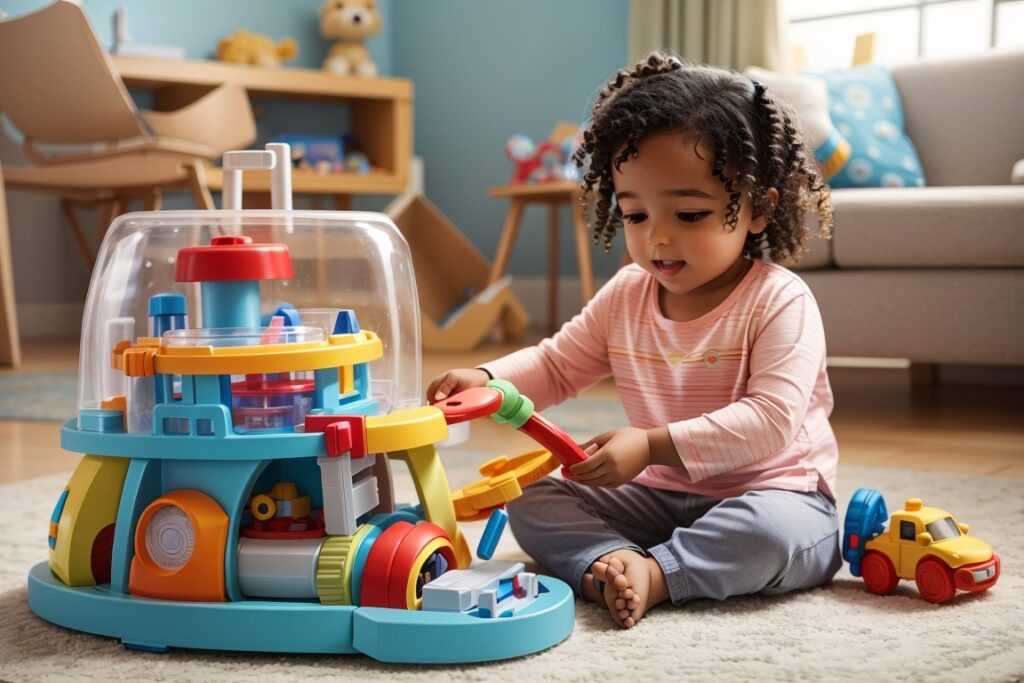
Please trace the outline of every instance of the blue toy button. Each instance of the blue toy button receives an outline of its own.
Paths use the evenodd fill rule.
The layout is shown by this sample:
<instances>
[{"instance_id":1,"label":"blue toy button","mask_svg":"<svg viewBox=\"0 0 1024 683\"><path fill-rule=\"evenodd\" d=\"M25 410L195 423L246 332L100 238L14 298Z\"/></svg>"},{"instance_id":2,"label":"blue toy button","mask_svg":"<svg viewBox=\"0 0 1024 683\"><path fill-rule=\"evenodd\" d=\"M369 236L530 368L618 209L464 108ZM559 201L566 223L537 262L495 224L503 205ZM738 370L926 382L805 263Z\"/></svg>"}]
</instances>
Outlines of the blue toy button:
<instances>
[{"instance_id":1,"label":"blue toy button","mask_svg":"<svg viewBox=\"0 0 1024 683\"><path fill-rule=\"evenodd\" d=\"M481 539L477 548L477 556L483 560L490 560L493 556L497 545L507 524L508 518L507 512L501 508L497 508L491 513Z\"/></svg>"},{"instance_id":2,"label":"blue toy button","mask_svg":"<svg viewBox=\"0 0 1024 683\"><path fill-rule=\"evenodd\" d=\"M150 297L148 305L149 316L170 315L182 315L186 314L187 306L185 296L181 294L169 293L164 293L155 295Z\"/></svg>"}]
</instances>

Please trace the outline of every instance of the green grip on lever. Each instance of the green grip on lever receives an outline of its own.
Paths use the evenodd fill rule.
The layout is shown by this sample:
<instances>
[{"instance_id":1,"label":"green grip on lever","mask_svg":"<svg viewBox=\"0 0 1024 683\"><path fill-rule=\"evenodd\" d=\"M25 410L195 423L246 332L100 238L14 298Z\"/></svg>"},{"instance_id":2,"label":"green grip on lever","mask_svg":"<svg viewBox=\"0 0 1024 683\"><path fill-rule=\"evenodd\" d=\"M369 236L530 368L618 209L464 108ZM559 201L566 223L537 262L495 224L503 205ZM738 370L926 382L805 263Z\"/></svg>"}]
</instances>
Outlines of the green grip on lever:
<instances>
[{"instance_id":1,"label":"green grip on lever","mask_svg":"<svg viewBox=\"0 0 1024 683\"><path fill-rule=\"evenodd\" d=\"M518 429L529 420L534 411L534 404L529 398L519 392L514 385L506 380L497 379L487 382L486 386L500 392L504 398L497 412L490 416L500 424L509 424Z\"/></svg>"}]
</instances>

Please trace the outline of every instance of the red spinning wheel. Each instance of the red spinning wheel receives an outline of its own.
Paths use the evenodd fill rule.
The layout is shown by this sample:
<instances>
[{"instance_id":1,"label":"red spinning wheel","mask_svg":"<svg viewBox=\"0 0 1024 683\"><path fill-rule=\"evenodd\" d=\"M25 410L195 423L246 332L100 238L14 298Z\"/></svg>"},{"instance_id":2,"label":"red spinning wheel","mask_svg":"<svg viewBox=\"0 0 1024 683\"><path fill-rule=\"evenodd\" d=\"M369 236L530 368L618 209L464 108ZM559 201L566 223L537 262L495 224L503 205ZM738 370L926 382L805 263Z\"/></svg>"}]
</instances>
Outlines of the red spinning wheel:
<instances>
[{"instance_id":1,"label":"red spinning wheel","mask_svg":"<svg viewBox=\"0 0 1024 683\"><path fill-rule=\"evenodd\" d=\"M371 547L363 570L359 605L370 607L380 607L415 610L419 608L422 599L421 586L457 565L454 548L449 536L441 527L426 521L415 525L405 521L398 521L386 529Z\"/></svg>"},{"instance_id":2,"label":"red spinning wheel","mask_svg":"<svg viewBox=\"0 0 1024 683\"><path fill-rule=\"evenodd\" d=\"M485 417L496 413L500 407L504 397L500 391L489 387L474 387L460 392L446 399L434 404L434 406L441 410L448 425Z\"/></svg>"}]
</instances>

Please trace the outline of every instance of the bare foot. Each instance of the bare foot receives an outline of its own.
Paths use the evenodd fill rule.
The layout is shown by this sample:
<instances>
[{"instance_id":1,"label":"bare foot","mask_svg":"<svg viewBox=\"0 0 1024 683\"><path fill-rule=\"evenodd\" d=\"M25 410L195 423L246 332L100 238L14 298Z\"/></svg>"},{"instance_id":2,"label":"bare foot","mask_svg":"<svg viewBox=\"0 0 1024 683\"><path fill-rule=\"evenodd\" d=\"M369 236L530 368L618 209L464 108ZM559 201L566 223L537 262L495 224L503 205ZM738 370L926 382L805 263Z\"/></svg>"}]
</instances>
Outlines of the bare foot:
<instances>
[{"instance_id":1,"label":"bare foot","mask_svg":"<svg viewBox=\"0 0 1024 683\"><path fill-rule=\"evenodd\" d=\"M585 573L581 583L581 591L585 599L595 603L603 607L608 607L603 595L598 590L594 583L594 578L592 574Z\"/></svg>"},{"instance_id":2,"label":"bare foot","mask_svg":"<svg viewBox=\"0 0 1024 683\"><path fill-rule=\"evenodd\" d=\"M614 551L594 562L592 568L594 578L605 582L604 600L614 621L619 625L628 628L633 627L649 609L670 598L665 578L660 566L654 558L646 558L633 550L622 549Z\"/></svg>"}]
</instances>

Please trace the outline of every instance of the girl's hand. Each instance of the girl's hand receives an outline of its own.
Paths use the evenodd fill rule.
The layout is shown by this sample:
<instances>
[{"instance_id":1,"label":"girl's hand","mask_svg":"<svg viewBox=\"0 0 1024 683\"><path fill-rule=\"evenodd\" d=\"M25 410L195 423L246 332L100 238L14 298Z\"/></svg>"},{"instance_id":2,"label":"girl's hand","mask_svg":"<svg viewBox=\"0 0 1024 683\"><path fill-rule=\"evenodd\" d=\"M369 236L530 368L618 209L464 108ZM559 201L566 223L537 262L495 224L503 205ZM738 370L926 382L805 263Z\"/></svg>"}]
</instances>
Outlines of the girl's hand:
<instances>
[{"instance_id":1,"label":"girl's hand","mask_svg":"<svg viewBox=\"0 0 1024 683\"><path fill-rule=\"evenodd\" d=\"M474 368L461 368L447 371L437 376L430 382L426 394L427 402L432 404L445 399L449 396L467 389L477 387L483 387L491 378L485 370Z\"/></svg>"},{"instance_id":2,"label":"girl's hand","mask_svg":"<svg viewBox=\"0 0 1024 683\"><path fill-rule=\"evenodd\" d=\"M587 460L572 466L570 470L579 483L591 486L616 487L631 481L650 464L651 455L647 432L637 428L622 428L602 434L581 445L583 449L589 456Z\"/></svg>"}]
</instances>

